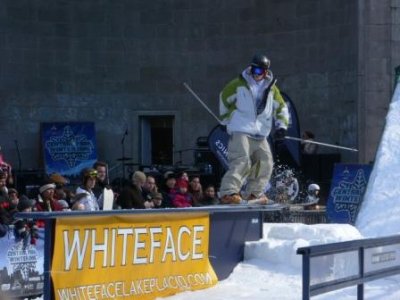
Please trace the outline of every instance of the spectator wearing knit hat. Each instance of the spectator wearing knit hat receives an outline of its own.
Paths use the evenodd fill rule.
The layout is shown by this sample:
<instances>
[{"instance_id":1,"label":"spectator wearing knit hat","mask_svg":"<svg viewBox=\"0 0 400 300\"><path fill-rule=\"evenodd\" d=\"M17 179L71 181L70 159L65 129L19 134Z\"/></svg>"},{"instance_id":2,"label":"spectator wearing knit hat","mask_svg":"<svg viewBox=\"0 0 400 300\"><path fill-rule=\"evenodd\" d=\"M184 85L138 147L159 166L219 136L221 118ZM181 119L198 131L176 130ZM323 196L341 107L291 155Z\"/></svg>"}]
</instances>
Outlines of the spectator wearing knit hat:
<instances>
[{"instance_id":1,"label":"spectator wearing knit hat","mask_svg":"<svg viewBox=\"0 0 400 300\"><path fill-rule=\"evenodd\" d=\"M163 195L161 193L157 192L153 192L149 195L151 196L151 200L153 203L153 208L163 208L162 204L163 200Z\"/></svg>"},{"instance_id":2,"label":"spectator wearing knit hat","mask_svg":"<svg viewBox=\"0 0 400 300\"><path fill-rule=\"evenodd\" d=\"M168 171L164 173L164 183L161 189L161 192L163 196L163 200L162 205L164 207L174 207L172 203L173 197L174 199L176 192L177 194L176 179L176 175L173 171Z\"/></svg>"},{"instance_id":3,"label":"spectator wearing knit hat","mask_svg":"<svg viewBox=\"0 0 400 300\"><path fill-rule=\"evenodd\" d=\"M172 201L173 206L179 208L187 207L191 207L192 205L192 198L190 194L188 192L188 183L187 181L183 179L178 179L177 182L178 191Z\"/></svg>"},{"instance_id":4,"label":"spectator wearing knit hat","mask_svg":"<svg viewBox=\"0 0 400 300\"><path fill-rule=\"evenodd\" d=\"M56 186L54 183L44 183L39 189L39 195L38 200L36 204L36 210L39 211L62 211L62 208L54 197L54 193Z\"/></svg>"},{"instance_id":5,"label":"spectator wearing knit hat","mask_svg":"<svg viewBox=\"0 0 400 300\"><path fill-rule=\"evenodd\" d=\"M55 184L53 183L44 183L39 189L39 195L36 203L34 207L34 210L41 212L62 211L62 208L54 197ZM37 220L37 226L41 228L45 226L45 221L40 219L41 220ZM20 201L21 203L21 198Z\"/></svg>"}]
</instances>

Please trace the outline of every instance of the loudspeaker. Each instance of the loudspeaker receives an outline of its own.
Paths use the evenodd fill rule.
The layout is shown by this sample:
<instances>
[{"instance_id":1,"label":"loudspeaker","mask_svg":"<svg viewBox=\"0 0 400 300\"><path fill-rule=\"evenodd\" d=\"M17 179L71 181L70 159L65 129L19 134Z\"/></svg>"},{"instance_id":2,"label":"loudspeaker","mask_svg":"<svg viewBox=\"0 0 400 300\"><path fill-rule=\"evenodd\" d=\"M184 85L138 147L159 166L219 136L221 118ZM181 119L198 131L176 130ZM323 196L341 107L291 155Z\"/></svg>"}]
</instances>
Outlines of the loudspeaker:
<instances>
[{"instance_id":1,"label":"loudspeaker","mask_svg":"<svg viewBox=\"0 0 400 300\"><path fill-rule=\"evenodd\" d=\"M16 179L15 183L17 189L20 194L24 194L28 196L29 197L34 198L37 196L37 192L38 188L39 187L43 184L45 179L45 175L44 171L40 170L22 170L20 171L14 171Z\"/></svg>"},{"instance_id":2,"label":"loudspeaker","mask_svg":"<svg viewBox=\"0 0 400 300\"><path fill-rule=\"evenodd\" d=\"M195 165L201 170L203 170L203 173L208 173L204 171L206 166L211 164L212 170L211 174L205 174L201 174L203 181L208 184L212 184L219 188L221 178L225 171L223 167L215 156L213 152L208 149L198 149L194 151L195 159Z\"/></svg>"},{"instance_id":3,"label":"loudspeaker","mask_svg":"<svg viewBox=\"0 0 400 300\"><path fill-rule=\"evenodd\" d=\"M211 151L207 149L205 150L201 149L197 149L194 153L195 157L195 163L196 165L205 164L215 164L217 161L214 155Z\"/></svg>"},{"instance_id":4,"label":"loudspeaker","mask_svg":"<svg viewBox=\"0 0 400 300\"><path fill-rule=\"evenodd\" d=\"M208 149L208 137L198 137L196 141L197 148L198 147L207 147Z\"/></svg>"}]
</instances>

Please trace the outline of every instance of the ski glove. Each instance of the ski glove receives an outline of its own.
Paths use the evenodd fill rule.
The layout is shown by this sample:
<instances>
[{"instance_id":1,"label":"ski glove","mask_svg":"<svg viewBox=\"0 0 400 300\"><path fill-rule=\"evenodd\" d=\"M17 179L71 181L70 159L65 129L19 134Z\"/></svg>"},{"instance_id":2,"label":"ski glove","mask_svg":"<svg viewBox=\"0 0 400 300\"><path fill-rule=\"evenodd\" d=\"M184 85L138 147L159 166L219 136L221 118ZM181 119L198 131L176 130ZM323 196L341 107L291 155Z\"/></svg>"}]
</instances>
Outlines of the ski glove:
<instances>
[{"instance_id":1,"label":"ski glove","mask_svg":"<svg viewBox=\"0 0 400 300\"><path fill-rule=\"evenodd\" d=\"M282 141L284 140L287 133L287 130L283 128L280 128L276 130L274 134L274 139L277 141Z\"/></svg>"}]
</instances>

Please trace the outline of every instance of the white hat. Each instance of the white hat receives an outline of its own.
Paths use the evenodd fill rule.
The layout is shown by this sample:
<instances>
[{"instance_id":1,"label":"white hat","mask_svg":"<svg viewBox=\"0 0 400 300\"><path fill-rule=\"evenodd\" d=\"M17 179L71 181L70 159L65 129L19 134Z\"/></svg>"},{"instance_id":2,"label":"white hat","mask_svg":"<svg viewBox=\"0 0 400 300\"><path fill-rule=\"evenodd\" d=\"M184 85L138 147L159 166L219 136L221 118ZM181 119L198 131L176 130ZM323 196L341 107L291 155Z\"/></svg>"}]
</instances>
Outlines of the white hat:
<instances>
[{"instance_id":1,"label":"white hat","mask_svg":"<svg viewBox=\"0 0 400 300\"><path fill-rule=\"evenodd\" d=\"M39 190L40 194L41 194L45 191L49 189L55 189L56 187L57 186L53 183L48 183L50 184L45 184L40 187Z\"/></svg>"}]
</instances>

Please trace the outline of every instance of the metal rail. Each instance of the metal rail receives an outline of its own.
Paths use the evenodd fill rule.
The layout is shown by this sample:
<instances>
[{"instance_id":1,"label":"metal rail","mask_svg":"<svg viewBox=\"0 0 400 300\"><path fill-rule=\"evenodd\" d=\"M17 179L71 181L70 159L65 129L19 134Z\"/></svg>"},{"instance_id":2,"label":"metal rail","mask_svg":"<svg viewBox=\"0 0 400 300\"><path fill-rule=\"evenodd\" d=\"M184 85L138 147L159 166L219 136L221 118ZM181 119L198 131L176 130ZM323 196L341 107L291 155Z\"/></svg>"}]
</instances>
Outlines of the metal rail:
<instances>
[{"instance_id":1,"label":"metal rail","mask_svg":"<svg viewBox=\"0 0 400 300\"><path fill-rule=\"evenodd\" d=\"M357 285L357 299L360 300L364 299L364 283L374 280L379 279L398 274L400 274L400 259L399 255L400 247L400 235L386 237L351 241L298 248L297 253L302 255L303 268L302 275L303 300L308 300L312 296L318 295L343 288ZM311 267L311 260L323 256L327 257L347 252L357 252L357 261L358 267L357 274L314 284L311 283L312 272Z\"/></svg>"}]
</instances>

